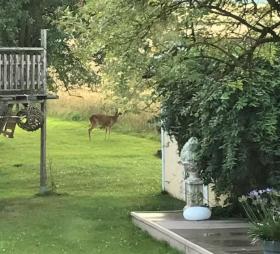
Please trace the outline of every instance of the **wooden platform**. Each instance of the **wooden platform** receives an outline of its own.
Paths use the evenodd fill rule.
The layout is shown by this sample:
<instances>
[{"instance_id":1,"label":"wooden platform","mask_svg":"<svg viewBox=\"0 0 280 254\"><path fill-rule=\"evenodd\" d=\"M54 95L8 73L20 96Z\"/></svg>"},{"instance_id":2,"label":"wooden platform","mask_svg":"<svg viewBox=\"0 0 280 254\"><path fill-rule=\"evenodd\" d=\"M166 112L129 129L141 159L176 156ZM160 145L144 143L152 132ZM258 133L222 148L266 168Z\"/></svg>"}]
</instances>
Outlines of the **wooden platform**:
<instances>
[{"instance_id":1,"label":"wooden platform","mask_svg":"<svg viewBox=\"0 0 280 254\"><path fill-rule=\"evenodd\" d=\"M131 214L133 223L142 229L158 240L165 241L181 252L187 254L262 254L261 246L257 245L254 246L250 244L250 241L247 235L248 227L248 223L240 220L218 220L196 221L186 221L182 215L182 211L178 211L174 212L132 212Z\"/></svg>"}]
</instances>

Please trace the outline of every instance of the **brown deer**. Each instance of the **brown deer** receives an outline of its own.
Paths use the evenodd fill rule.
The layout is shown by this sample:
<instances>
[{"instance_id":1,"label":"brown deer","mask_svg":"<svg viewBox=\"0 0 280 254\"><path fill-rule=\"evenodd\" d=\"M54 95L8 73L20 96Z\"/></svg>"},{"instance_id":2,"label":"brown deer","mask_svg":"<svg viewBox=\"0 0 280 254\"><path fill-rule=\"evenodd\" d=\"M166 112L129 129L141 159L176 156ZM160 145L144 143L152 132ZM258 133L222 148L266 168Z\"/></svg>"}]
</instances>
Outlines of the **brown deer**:
<instances>
[{"instance_id":1,"label":"brown deer","mask_svg":"<svg viewBox=\"0 0 280 254\"><path fill-rule=\"evenodd\" d=\"M107 133L108 131L110 136L112 126L117 122L119 116L123 114L119 112L118 113L118 109L115 114L116 115L93 114L89 119L90 123L90 128L88 129L89 139L90 141L91 139L91 134L92 130L98 126L105 129L105 138L106 140Z\"/></svg>"}]
</instances>

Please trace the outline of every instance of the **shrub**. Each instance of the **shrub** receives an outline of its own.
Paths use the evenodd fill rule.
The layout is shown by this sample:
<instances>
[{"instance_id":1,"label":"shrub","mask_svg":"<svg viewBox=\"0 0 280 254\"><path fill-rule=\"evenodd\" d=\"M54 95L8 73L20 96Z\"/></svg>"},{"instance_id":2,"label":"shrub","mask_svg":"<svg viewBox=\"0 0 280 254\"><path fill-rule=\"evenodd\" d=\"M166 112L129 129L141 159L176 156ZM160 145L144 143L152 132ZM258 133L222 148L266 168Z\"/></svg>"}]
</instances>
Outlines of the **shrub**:
<instances>
[{"instance_id":1,"label":"shrub","mask_svg":"<svg viewBox=\"0 0 280 254\"><path fill-rule=\"evenodd\" d=\"M69 116L72 121L80 121L82 118L80 113L78 112L73 112L69 113Z\"/></svg>"},{"instance_id":2,"label":"shrub","mask_svg":"<svg viewBox=\"0 0 280 254\"><path fill-rule=\"evenodd\" d=\"M269 185L279 185L280 142L280 70L279 63L272 63L264 60L256 59L253 73L238 67L219 78L219 66L213 67L212 63L208 61L191 63L186 63L186 68L180 74L180 78L170 78L166 76L162 80L157 88L159 94L163 97L161 118L165 129L177 139L180 150L189 137L196 136L200 142L200 163L201 175L206 183L214 183L216 194L229 194L229 202L237 202L237 198L255 188L262 188Z\"/></svg>"}]
</instances>

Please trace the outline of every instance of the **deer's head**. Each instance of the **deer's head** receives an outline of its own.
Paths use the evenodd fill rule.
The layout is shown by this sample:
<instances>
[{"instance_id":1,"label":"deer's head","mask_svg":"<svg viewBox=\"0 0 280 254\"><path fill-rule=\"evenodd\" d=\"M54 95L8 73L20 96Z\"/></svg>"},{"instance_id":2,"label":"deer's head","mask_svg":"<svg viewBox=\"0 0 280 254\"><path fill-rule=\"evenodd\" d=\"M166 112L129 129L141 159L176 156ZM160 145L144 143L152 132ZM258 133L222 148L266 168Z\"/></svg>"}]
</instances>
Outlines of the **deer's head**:
<instances>
[{"instance_id":1,"label":"deer's head","mask_svg":"<svg viewBox=\"0 0 280 254\"><path fill-rule=\"evenodd\" d=\"M119 113L117 109L115 115L116 116L118 117L119 116L123 114L120 112Z\"/></svg>"}]
</instances>

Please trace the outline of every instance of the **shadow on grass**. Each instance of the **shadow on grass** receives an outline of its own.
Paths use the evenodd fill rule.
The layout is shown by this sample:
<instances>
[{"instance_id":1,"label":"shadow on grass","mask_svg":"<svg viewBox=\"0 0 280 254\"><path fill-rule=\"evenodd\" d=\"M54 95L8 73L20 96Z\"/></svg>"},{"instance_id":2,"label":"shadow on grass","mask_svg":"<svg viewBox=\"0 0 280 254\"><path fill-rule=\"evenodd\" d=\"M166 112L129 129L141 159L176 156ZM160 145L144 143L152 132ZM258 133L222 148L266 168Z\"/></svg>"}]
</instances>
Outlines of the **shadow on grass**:
<instances>
[{"instance_id":1,"label":"shadow on grass","mask_svg":"<svg viewBox=\"0 0 280 254\"><path fill-rule=\"evenodd\" d=\"M134 196L119 196L115 193L99 196L75 195L68 193L51 192L51 191L43 195L39 193L29 197L21 197L9 198L0 200L0 211L4 210L8 207L19 207L21 211L30 213L30 209L36 207L36 209L42 209L49 208L44 212L46 213L50 212L58 206L63 214L64 209L68 214L70 210L73 214L77 213L88 218L92 217L92 219L99 218L119 217L119 215L129 215L131 211L151 211L174 210L182 209L184 203L173 198L168 195L159 193L155 195L140 195L136 197Z\"/></svg>"}]
</instances>

